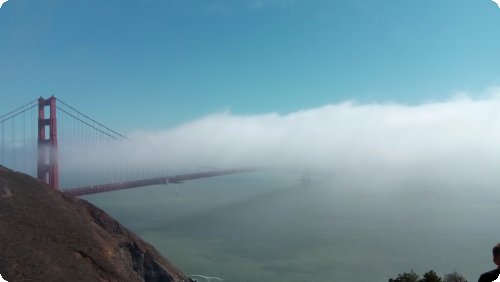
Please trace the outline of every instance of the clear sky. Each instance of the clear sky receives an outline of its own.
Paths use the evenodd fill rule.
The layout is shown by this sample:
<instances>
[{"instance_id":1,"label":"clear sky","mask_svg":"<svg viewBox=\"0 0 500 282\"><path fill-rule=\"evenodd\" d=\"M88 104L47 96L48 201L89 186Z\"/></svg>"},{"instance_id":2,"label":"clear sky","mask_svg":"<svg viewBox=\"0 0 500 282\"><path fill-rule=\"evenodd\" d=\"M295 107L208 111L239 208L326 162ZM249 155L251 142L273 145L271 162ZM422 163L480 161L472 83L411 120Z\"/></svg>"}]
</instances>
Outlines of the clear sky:
<instances>
[{"instance_id":1,"label":"clear sky","mask_svg":"<svg viewBox=\"0 0 500 282\"><path fill-rule=\"evenodd\" d=\"M139 128L150 129L168 128L209 114L228 110L235 114L285 113L346 101L415 104L446 99L458 91L480 92L486 88L500 84L500 9L493 1L487 0L257 0L43 0L8 0L0 10L0 114L37 97L54 95L113 128L125 132Z\"/></svg>"}]
</instances>

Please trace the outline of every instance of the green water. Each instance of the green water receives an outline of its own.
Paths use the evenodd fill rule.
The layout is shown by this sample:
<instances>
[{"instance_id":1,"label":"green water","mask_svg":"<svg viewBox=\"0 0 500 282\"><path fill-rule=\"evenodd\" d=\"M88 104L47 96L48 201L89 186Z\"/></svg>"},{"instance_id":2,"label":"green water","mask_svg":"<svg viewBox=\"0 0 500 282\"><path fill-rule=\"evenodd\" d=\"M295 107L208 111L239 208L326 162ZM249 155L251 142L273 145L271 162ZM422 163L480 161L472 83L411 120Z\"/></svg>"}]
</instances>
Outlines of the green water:
<instances>
[{"instance_id":1,"label":"green water","mask_svg":"<svg viewBox=\"0 0 500 282\"><path fill-rule=\"evenodd\" d=\"M492 268L489 251L493 243L500 241L500 227L497 216L500 212L494 194L487 197L477 196L475 192L452 193L436 190L400 190L380 192L376 189L359 189L355 187L341 187L334 181L319 180L308 186L301 185L293 178L278 179L262 175L252 175L215 178L178 185L162 186L91 196L86 198L105 210L150 243L188 275L196 274L219 277L227 281L385 281L399 273L412 269L421 273L434 268L440 275L457 270L473 282L481 272Z\"/></svg>"}]
</instances>

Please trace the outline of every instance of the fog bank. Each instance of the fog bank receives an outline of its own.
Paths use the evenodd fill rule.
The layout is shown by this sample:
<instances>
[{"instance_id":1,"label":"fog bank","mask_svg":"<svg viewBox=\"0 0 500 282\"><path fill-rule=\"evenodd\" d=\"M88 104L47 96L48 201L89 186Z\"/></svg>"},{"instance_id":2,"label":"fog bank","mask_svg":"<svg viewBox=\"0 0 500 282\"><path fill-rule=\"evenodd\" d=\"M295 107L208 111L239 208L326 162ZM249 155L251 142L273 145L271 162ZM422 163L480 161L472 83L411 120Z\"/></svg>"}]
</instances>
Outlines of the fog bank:
<instances>
[{"instance_id":1,"label":"fog bank","mask_svg":"<svg viewBox=\"0 0 500 282\"><path fill-rule=\"evenodd\" d=\"M79 156L79 160L92 158L92 162L107 165L110 161L146 166L151 164L172 167L209 167L226 168L255 167L303 171L310 170L316 173L349 179L355 182L377 181L381 183L398 183L415 180L448 185L471 185L490 186L500 183L500 88L491 88L479 98L473 98L467 93L460 93L445 101L427 103L419 105L407 105L395 103L358 103L350 101L302 110L282 115L274 113L251 115L239 115L228 112L216 113L180 125L174 128L156 132L139 130L128 135L134 142L123 143Z\"/></svg>"}]
</instances>

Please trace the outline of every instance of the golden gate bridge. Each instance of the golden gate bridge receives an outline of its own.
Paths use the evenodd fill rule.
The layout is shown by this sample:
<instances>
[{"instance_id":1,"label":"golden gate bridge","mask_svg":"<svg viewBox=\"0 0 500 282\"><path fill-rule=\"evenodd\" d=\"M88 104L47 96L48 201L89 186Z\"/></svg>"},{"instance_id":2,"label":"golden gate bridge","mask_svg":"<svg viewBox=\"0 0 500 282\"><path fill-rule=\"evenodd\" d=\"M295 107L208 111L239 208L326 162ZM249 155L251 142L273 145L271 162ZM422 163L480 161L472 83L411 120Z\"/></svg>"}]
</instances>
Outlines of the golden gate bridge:
<instances>
[{"instance_id":1,"label":"golden gate bridge","mask_svg":"<svg viewBox=\"0 0 500 282\"><path fill-rule=\"evenodd\" d=\"M58 190L67 195L78 196L157 185L183 182L190 180L252 171L256 169L218 169L173 175L168 177L168 169L157 166L151 169L145 169L152 164L144 163L124 166L120 159L116 160L112 167L105 168L95 160L86 161L85 154L91 154L95 146L104 146L109 150L124 143L133 142L129 138L106 126L52 95L48 100L41 97L0 116L0 164L12 169L31 175L52 188ZM73 154L77 148L80 154Z\"/></svg>"}]
</instances>

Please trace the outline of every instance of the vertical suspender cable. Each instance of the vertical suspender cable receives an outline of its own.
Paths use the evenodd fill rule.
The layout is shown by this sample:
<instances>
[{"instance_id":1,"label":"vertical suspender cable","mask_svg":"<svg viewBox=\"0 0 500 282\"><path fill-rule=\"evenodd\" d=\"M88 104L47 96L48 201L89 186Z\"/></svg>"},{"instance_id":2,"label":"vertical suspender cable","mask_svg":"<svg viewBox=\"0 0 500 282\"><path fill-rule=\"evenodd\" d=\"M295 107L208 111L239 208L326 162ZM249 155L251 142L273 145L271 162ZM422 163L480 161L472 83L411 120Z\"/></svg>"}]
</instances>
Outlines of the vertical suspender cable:
<instances>
[{"instance_id":1,"label":"vertical suspender cable","mask_svg":"<svg viewBox=\"0 0 500 282\"><path fill-rule=\"evenodd\" d=\"M63 160L64 156L61 157L61 152L64 152L65 144L64 136L65 130L64 125L65 125L64 121L64 117L61 112L57 107L56 110L58 118L60 125L58 125L58 156L57 154L58 160L59 170L65 169L66 166ZM61 187L60 188L65 186L66 179L65 178L66 173L60 173L59 178L60 176L59 182Z\"/></svg>"},{"instance_id":2,"label":"vertical suspender cable","mask_svg":"<svg viewBox=\"0 0 500 282\"><path fill-rule=\"evenodd\" d=\"M27 166L26 159L26 148L25 123L25 112L23 112L22 117L22 148L23 148L21 152L22 152L22 171L26 173Z\"/></svg>"},{"instance_id":3,"label":"vertical suspender cable","mask_svg":"<svg viewBox=\"0 0 500 282\"><path fill-rule=\"evenodd\" d=\"M78 150L81 150L82 144L83 144L82 139L83 135L82 134L83 130L82 129L83 123L80 123L78 135L77 141L78 139ZM78 180L79 186L82 186L82 177L81 177L83 166L83 158L82 158L79 165L78 170ZM78 116L79 118L79 113Z\"/></svg>"},{"instance_id":4,"label":"vertical suspender cable","mask_svg":"<svg viewBox=\"0 0 500 282\"><path fill-rule=\"evenodd\" d=\"M30 116L31 124L30 122L31 128L30 126L30 131L32 135L30 137L30 150L34 150L30 152L30 159L36 160L37 158L36 154L33 152L36 152L36 143L33 143L34 135L33 136L34 131L34 127L35 117L34 112L35 114L35 110L31 110L33 111L30 111ZM32 164L32 169L30 172L31 175L34 176L36 175L36 166L33 166ZM35 168L33 171L33 167Z\"/></svg>"},{"instance_id":5,"label":"vertical suspender cable","mask_svg":"<svg viewBox=\"0 0 500 282\"><path fill-rule=\"evenodd\" d=\"M13 117L12 120L12 134L11 138L12 140L11 144L12 154L12 167L15 171L16 169L16 159L15 142L16 142L15 135L16 132L15 127L15 117Z\"/></svg>"},{"instance_id":6,"label":"vertical suspender cable","mask_svg":"<svg viewBox=\"0 0 500 282\"><path fill-rule=\"evenodd\" d=\"M5 123L6 122L2 121L2 130L1 128L2 134L2 157L1 161L3 165L6 165L5 148Z\"/></svg>"}]
</instances>

